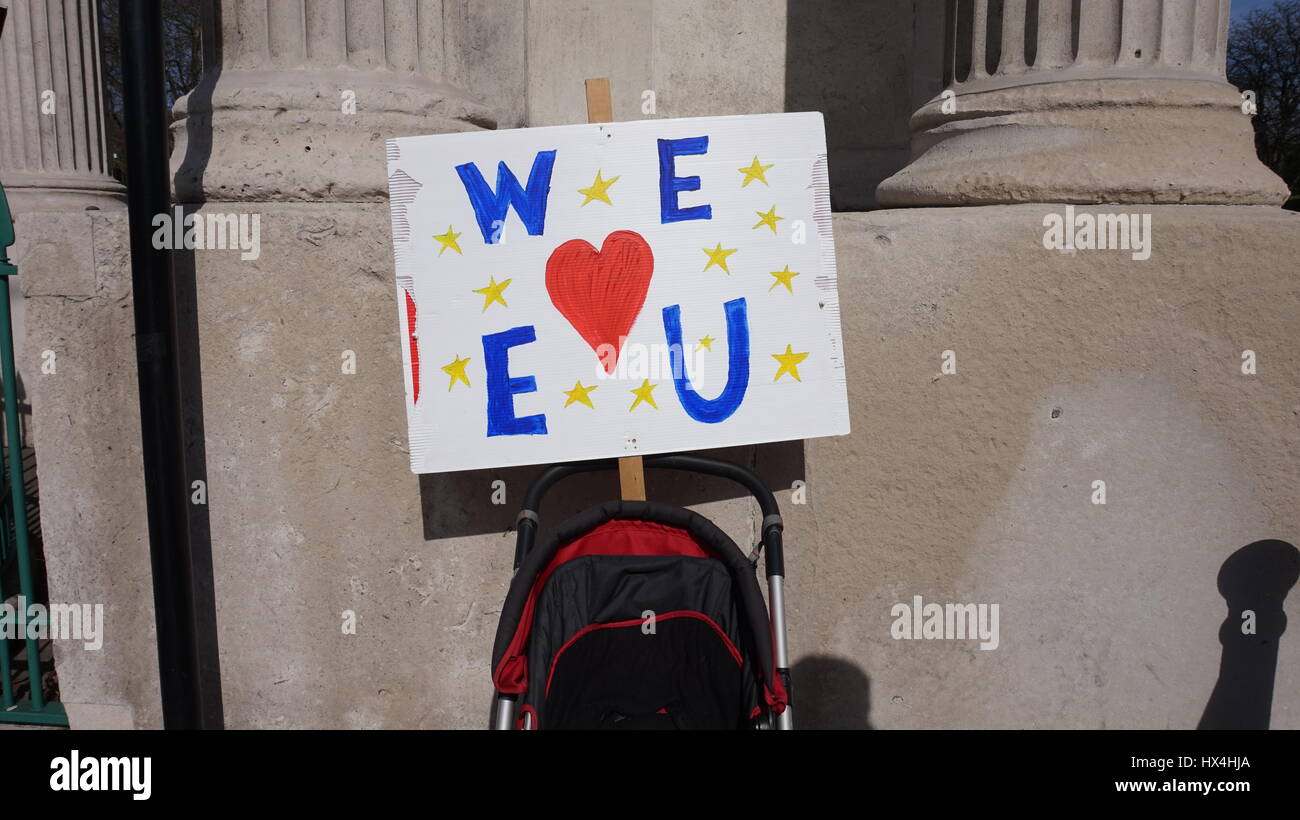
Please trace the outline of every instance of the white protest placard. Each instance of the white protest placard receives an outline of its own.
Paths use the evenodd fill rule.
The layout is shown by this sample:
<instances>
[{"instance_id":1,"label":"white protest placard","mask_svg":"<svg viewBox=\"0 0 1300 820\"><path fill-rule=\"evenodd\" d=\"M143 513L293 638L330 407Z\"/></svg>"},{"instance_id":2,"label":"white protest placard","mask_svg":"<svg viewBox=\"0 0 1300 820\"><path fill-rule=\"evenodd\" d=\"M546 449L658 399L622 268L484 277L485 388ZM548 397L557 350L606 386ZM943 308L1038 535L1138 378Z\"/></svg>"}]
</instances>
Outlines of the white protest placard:
<instances>
[{"instance_id":1,"label":"white protest placard","mask_svg":"<svg viewBox=\"0 0 1300 820\"><path fill-rule=\"evenodd\" d=\"M412 137L388 141L388 173L412 471L420 473L637 455L844 434L849 431L823 121L818 112L595 124Z\"/></svg>"}]
</instances>

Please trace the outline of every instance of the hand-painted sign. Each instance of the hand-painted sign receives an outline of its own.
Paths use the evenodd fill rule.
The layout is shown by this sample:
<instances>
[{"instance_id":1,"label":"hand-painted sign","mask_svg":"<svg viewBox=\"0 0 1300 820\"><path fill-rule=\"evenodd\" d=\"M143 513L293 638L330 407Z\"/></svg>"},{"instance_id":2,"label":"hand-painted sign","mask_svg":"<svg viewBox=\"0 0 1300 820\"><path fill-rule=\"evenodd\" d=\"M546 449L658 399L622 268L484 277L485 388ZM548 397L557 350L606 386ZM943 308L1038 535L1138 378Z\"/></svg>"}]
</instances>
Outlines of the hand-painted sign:
<instances>
[{"instance_id":1,"label":"hand-painted sign","mask_svg":"<svg viewBox=\"0 0 1300 820\"><path fill-rule=\"evenodd\" d=\"M842 434L849 431L822 117L812 113L647 121L439 135L390 140L387 149L412 471L433 472L664 452Z\"/></svg>"}]
</instances>

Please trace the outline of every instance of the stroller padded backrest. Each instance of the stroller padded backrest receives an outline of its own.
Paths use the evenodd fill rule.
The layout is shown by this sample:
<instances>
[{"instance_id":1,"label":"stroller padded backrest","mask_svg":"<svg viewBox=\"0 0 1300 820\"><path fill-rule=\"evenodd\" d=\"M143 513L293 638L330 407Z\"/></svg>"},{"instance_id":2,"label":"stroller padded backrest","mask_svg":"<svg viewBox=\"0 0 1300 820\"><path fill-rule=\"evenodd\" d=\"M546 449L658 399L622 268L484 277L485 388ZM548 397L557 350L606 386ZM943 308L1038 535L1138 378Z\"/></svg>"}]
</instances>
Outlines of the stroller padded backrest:
<instances>
[{"instance_id":1,"label":"stroller padded backrest","mask_svg":"<svg viewBox=\"0 0 1300 820\"><path fill-rule=\"evenodd\" d=\"M546 728L734 728L756 715L761 700L773 706L784 705L784 692L773 674L770 625L752 566L727 535L702 516L685 509L651 502L616 501L593 507L565 523L527 554L514 578L503 609L493 654L493 677L497 690L521 695L521 714L532 712L534 725Z\"/></svg>"}]
</instances>

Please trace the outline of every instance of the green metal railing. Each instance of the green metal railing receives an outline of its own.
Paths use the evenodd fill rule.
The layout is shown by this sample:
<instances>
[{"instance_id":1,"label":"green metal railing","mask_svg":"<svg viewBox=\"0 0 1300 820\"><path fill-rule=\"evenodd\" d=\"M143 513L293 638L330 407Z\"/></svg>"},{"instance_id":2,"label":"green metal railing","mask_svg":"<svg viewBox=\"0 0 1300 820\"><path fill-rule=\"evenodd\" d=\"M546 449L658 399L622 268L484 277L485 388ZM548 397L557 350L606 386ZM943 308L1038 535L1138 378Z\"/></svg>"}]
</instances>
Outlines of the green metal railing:
<instances>
[{"instance_id":1,"label":"green metal railing","mask_svg":"<svg viewBox=\"0 0 1300 820\"><path fill-rule=\"evenodd\" d=\"M18 580L18 595L13 609L24 609L36 600L30 548L27 504L12 327L9 278L17 274L17 268L8 260L8 249L14 242L13 224L4 190L0 185L0 377L3 381L4 441L0 459L1 487L0 499L0 604L7 601L3 583L8 567L16 565ZM28 621L25 612L12 611L0 608L0 723L18 723L68 726L68 721L61 703L45 700L39 642L35 632L42 624L35 620ZM16 668L21 660L26 662L27 698L18 700L15 683L21 672Z\"/></svg>"}]
</instances>

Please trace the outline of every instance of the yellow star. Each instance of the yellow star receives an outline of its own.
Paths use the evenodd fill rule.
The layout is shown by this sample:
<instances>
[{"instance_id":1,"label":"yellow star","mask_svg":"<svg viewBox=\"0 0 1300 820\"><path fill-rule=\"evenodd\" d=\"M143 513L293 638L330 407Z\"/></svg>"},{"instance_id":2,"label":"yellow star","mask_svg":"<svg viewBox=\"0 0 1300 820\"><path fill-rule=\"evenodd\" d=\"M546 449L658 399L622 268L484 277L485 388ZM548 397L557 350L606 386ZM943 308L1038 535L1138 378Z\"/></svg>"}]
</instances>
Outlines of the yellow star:
<instances>
[{"instance_id":1,"label":"yellow star","mask_svg":"<svg viewBox=\"0 0 1300 820\"><path fill-rule=\"evenodd\" d=\"M452 227L449 225L448 231L441 235L435 235L432 237L443 245L437 254L440 256L449 248L453 249L459 254L463 254L458 244L457 240L461 233L454 233Z\"/></svg>"},{"instance_id":2,"label":"yellow star","mask_svg":"<svg viewBox=\"0 0 1300 820\"><path fill-rule=\"evenodd\" d=\"M652 392L658 385L651 385L646 378L641 387L628 391L634 393L637 397L629 409L630 412L635 409L638 405L644 401L654 408L658 409L653 397Z\"/></svg>"},{"instance_id":3,"label":"yellow star","mask_svg":"<svg viewBox=\"0 0 1300 820\"><path fill-rule=\"evenodd\" d=\"M757 156L755 156L750 167L737 169L746 176L742 183L742 188L746 186L752 181L756 179L768 185L765 175L765 171L773 167L773 165L761 165Z\"/></svg>"},{"instance_id":4,"label":"yellow star","mask_svg":"<svg viewBox=\"0 0 1300 820\"><path fill-rule=\"evenodd\" d=\"M709 256L709 260L704 269L705 272L712 266L716 264L730 275L726 260L729 255L735 253L737 249L722 249L720 243L713 249L701 249Z\"/></svg>"},{"instance_id":5,"label":"yellow star","mask_svg":"<svg viewBox=\"0 0 1300 820\"><path fill-rule=\"evenodd\" d=\"M766 214L756 211L755 213L760 217L760 221L752 227L757 229L764 225L769 226L775 235L777 232L776 222L784 219L784 217L777 216L775 212L775 205Z\"/></svg>"},{"instance_id":6,"label":"yellow star","mask_svg":"<svg viewBox=\"0 0 1300 820\"><path fill-rule=\"evenodd\" d=\"M784 285L788 291L792 293L792 278L801 274L797 272L790 272L787 264L782 272L771 272L771 275L777 279L769 289L769 292L779 285Z\"/></svg>"},{"instance_id":7,"label":"yellow star","mask_svg":"<svg viewBox=\"0 0 1300 820\"><path fill-rule=\"evenodd\" d=\"M785 353L781 354L771 354L773 358L777 359L780 364L780 366L773 380L775 383L785 372L791 375L798 381L802 381L798 373L797 366L806 359L809 353L793 353L791 345L787 344L787 349Z\"/></svg>"},{"instance_id":8,"label":"yellow star","mask_svg":"<svg viewBox=\"0 0 1300 820\"><path fill-rule=\"evenodd\" d=\"M494 301L508 307L502 295L505 288L511 283L512 279L507 279L500 283L496 283L494 277L490 277L490 281L489 285L483 288L473 290L474 293L484 295L485 299L483 310L484 312Z\"/></svg>"},{"instance_id":9,"label":"yellow star","mask_svg":"<svg viewBox=\"0 0 1300 820\"><path fill-rule=\"evenodd\" d=\"M564 391L568 399L563 407L567 407L576 402L584 404L594 409L594 405L589 397L590 391L597 389L598 385L594 385L590 387L584 387L579 380L572 390Z\"/></svg>"},{"instance_id":10,"label":"yellow star","mask_svg":"<svg viewBox=\"0 0 1300 820\"><path fill-rule=\"evenodd\" d=\"M698 343L699 346L711 352L711 346L715 339L707 335L700 339Z\"/></svg>"},{"instance_id":11,"label":"yellow star","mask_svg":"<svg viewBox=\"0 0 1300 820\"><path fill-rule=\"evenodd\" d=\"M608 180L602 180L600 170L598 170L595 180L590 187L578 190L578 193L583 194L586 198L582 204L584 206L593 200L597 200L613 205L607 194L607 189L621 177L617 176Z\"/></svg>"},{"instance_id":12,"label":"yellow star","mask_svg":"<svg viewBox=\"0 0 1300 820\"><path fill-rule=\"evenodd\" d=\"M470 383L465 372L465 367L471 358L462 359L457 355L455 361L441 368L450 376L449 388L448 389L449 393L459 379L468 387Z\"/></svg>"}]
</instances>

